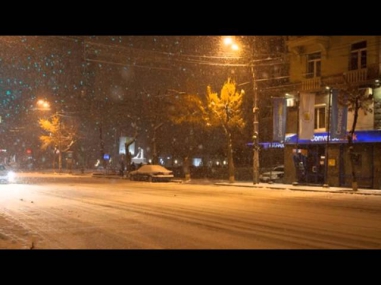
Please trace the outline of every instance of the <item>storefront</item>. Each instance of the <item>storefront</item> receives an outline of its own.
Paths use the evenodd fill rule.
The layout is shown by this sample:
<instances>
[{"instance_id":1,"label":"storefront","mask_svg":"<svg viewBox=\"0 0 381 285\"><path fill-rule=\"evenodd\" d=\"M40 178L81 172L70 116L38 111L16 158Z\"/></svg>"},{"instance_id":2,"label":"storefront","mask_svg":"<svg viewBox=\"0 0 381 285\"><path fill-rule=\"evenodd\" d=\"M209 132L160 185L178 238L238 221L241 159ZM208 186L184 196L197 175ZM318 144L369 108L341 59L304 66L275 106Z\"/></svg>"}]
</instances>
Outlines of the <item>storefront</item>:
<instances>
[{"instance_id":1,"label":"storefront","mask_svg":"<svg viewBox=\"0 0 381 285\"><path fill-rule=\"evenodd\" d=\"M327 142L327 133L315 133L312 140L298 140L297 134L290 134L286 136L285 145L285 183L296 183L311 185L321 185L326 184L330 186L346 187L350 187L352 182L352 169L348 152L348 144L346 140L335 139ZM354 137L355 171L359 187L366 188L381 189L381 130L375 130L371 131L356 131Z\"/></svg>"}]
</instances>

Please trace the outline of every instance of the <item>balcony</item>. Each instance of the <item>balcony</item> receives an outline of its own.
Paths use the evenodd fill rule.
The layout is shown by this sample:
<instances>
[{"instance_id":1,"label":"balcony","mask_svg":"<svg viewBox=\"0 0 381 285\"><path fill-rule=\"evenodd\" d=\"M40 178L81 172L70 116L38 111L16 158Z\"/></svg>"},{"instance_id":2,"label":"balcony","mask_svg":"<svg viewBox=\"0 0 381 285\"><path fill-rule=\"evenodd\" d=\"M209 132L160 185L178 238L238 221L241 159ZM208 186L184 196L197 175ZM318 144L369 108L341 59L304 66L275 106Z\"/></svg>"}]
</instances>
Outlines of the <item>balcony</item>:
<instances>
[{"instance_id":1,"label":"balcony","mask_svg":"<svg viewBox=\"0 0 381 285\"><path fill-rule=\"evenodd\" d=\"M367 68L363 68L365 69L352 70L345 73L345 76L349 83L353 83L354 84L364 82L367 80L368 73L368 69Z\"/></svg>"},{"instance_id":2,"label":"balcony","mask_svg":"<svg viewBox=\"0 0 381 285\"><path fill-rule=\"evenodd\" d=\"M326 57L330 42L330 37L328 36L301 36L297 37L290 37L287 43L288 46L290 51L299 56L305 52L305 47L310 46L317 46L320 48L322 56Z\"/></svg>"},{"instance_id":3,"label":"balcony","mask_svg":"<svg viewBox=\"0 0 381 285\"><path fill-rule=\"evenodd\" d=\"M321 90L321 78L319 77L313 77L315 78L311 78L302 80L301 89L301 91L311 91L309 92L317 91Z\"/></svg>"}]
</instances>

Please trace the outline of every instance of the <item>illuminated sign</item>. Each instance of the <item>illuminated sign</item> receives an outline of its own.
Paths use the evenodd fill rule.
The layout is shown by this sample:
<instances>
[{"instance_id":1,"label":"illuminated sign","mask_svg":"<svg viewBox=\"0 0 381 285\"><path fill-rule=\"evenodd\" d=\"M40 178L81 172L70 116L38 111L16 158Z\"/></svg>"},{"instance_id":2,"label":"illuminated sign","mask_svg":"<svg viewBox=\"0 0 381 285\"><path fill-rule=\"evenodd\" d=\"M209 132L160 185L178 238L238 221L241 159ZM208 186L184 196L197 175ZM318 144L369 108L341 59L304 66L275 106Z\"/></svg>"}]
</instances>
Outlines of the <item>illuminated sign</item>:
<instances>
[{"instance_id":1,"label":"illuminated sign","mask_svg":"<svg viewBox=\"0 0 381 285\"><path fill-rule=\"evenodd\" d=\"M133 138L132 137L128 137L122 136L119 141L119 154L126 154L125 147L126 142L130 142ZM134 143L130 144L128 150L131 154L131 155L135 155L135 142L132 142Z\"/></svg>"},{"instance_id":2,"label":"illuminated sign","mask_svg":"<svg viewBox=\"0 0 381 285\"><path fill-rule=\"evenodd\" d=\"M312 140L300 139L298 141L298 136L295 134L287 134L285 140L285 144L317 144L326 143L328 135L326 131L321 133L314 133ZM381 142L381 130L373 130L371 131L356 131L354 134L353 143L372 143ZM328 143L346 143L348 142L346 138L339 139L337 138L331 138Z\"/></svg>"},{"instance_id":3,"label":"illuminated sign","mask_svg":"<svg viewBox=\"0 0 381 285\"><path fill-rule=\"evenodd\" d=\"M260 143L258 144L264 148L264 149L273 148L284 148L284 144L279 142L262 142L264 143ZM250 142L245 145L252 147L253 146L253 142Z\"/></svg>"},{"instance_id":4,"label":"illuminated sign","mask_svg":"<svg viewBox=\"0 0 381 285\"><path fill-rule=\"evenodd\" d=\"M284 148L284 144L283 143L275 142L266 142L262 143L259 143L259 145L261 145L264 149L273 148Z\"/></svg>"}]
</instances>

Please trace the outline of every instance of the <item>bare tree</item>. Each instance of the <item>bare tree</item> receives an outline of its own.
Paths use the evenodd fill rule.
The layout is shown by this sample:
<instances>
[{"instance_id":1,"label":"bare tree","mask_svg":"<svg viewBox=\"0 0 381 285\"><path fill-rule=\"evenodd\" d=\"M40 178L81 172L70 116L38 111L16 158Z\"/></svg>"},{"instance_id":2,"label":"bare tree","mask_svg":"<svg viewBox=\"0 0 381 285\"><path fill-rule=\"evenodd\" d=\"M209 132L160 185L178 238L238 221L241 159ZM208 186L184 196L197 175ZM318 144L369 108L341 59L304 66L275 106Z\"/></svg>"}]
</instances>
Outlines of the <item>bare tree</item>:
<instances>
[{"instance_id":1,"label":"bare tree","mask_svg":"<svg viewBox=\"0 0 381 285\"><path fill-rule=\"evenodd\" d=\"M371 105L373 101L373 97L366 92L366 89L361 89L352 86L345 76L344 77L347 87L344 89L340 90L340 94L339 99L341 104L348 107L348 111L353 111L353 122L350 130L347 136L348 146L348 152L351 166L352 178L352 190L357 191L358 189L358 185L355 168L356 161L358 154L354 151L353 140L355 132L358 119L359 110L363 111L365 115L373 112Z\"/></svg>"}]
</instances>

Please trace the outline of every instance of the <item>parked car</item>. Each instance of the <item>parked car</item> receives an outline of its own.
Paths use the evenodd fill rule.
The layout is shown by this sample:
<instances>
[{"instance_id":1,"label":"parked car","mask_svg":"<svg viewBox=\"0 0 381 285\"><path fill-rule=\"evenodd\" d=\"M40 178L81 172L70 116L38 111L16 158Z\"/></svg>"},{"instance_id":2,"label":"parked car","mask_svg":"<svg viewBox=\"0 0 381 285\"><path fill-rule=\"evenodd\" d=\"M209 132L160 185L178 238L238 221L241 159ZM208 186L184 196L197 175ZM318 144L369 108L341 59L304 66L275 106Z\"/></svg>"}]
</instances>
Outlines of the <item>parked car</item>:
<instances>
[{"instance_id":1,"label":"parked car","mask_svg":"<svg viewBox=\"0 0 381 285\"><path fill-rule=\"evenodd\" d=\"M173 172L160 165L143 165L138 169L130 172L129 175L129 179L133 181L140 180L152 182L159 181L167 182L169 181L174 177Z\"/></svg>"},{"instance_id":2,"label":"parked car","mask_svg":"<svg viewBox=\"0 0 381 285\"><path fill-rule=\"evenodd\" d=\"M275 167L270 171L265 172L261 174L260 173L259 180L262 182L281 182L283 177L284 177L284 166L282 165L280 165Z\"/></svg>"},{"instance_id":3,"label":"parked car","mask_svg":"<svg viewBox=\"0 0 381 285\"><path fill-rule=\"evenodd\" d=\"M9 183L14 181L15 174L11 169L6 166L2 164L0 164L0 182L3 183Z\"/></svg>"}]
</instances>

